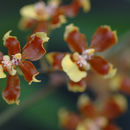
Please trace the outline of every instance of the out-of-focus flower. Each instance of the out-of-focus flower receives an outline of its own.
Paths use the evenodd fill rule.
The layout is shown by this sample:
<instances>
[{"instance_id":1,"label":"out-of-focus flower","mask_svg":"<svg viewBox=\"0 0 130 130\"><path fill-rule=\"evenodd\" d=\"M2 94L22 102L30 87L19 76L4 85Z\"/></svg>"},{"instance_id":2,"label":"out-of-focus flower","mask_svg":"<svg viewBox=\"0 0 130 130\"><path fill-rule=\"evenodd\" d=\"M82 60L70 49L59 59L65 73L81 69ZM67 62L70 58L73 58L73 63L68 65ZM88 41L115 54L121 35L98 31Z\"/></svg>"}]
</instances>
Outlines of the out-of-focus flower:
<instances>
[{"instance_id":1,"label":"out-of-focus flower","mask_svg":"<svg viewBox=\"0 0 130 130\"><path fill-rule=\"evenodd\" d=\"M20 13L22 17L19 25L21 29L27 29L33 26L35 26L34 32L47 32L51 29L53 29L57 27L59 27L66 22L66 16L68 17L72 17L76 16L80 9L81 8L83 8L85 12L87 12L89 11L91 7L90 2L89 0L73 0L73 2L68 5L62 6L60 0L49 0L47 5L42 1L34 4L23 6L25 7L21 8Z\"/></svg>"},{"instance_id":2,"label":"out-of-focus flower","mask_svg":"<svg viewBox=\"0 0 130 130\"><path fill-rule=\"evenodd\" d=\"M106 117L109 119L114 119L125 112L128 106L126 98L122 95L118 94L116 94L114 95L107 100L103 105L102 112L101 113Z\"/></svg>"},{"instance_id":3,"label":"out-of-focus flower","mask_svg":"<svg viewBox=\"0 0 130 130\"><path fill-rule=\"evenodd\" d=\"M59 112L59 115L60 125L64 126L62 127L68 130L76 130L77 125L80 123L81 119L81 118L78 114L71 112L73 113L71 113L65 109L61 109Z\"/></svg>"},{"instance_id":4,"label":"out-of-focus flower","mask_svg":"<svg viewBox=\"0 0 130 130\"><path fill-rule=\"evenodd\" d=\"M125 112L127 108L127 101L125 97L123 95L119 94L115 94L115 95L110 96L107 100L102 103L98 102L98 103L97 105L95 100L95 103L92 102L87 95L81 95L78 101L78 107L80 111L82 114L83 115L90 118L96 118L100 116L103 116L107 118L108 119L113 119Z\"/></svg>"},{"instance_id":5,"label":"out-of-focus flower","mask_svg":"<svg viewBox=\"0 0 130 130\"><path fill-rule=\"evenodd\" d=\"M120 91L124 93L129 95L130 93L130 77L126 76L122 74L119 74L117 75L113 78L111 79L109 83L110 87L111 90L114 91Z\"/></svg>"},{"instance_id":6,"label":"out-of-focus flower","mask_svg":"<svg viewBox=\"0 0 130 130\"><path fill-rule=\"evenodd\" d=\"M92 69L97 73L105 77L106 78L110 78L114 76L116 72L116 69L113 69L113 65L107 62L103 57L96 55L95 54L95 53L102 52L108 49L117 43L117 38L116 31L112 31L109 26L100 26L96 31L92 38L91 43L89 49L88 47L88 43L86 39L85 35L79 32L79 28L75 26L72 24L71 24L67 26L64 34L64 38L68 45L72 53L66 53L54 52L46 55L49 62L52 66L53 70L61 70L65 72L69 78L70 82L68 83L69 85L69 89L73 91L84 91L86 87L85 83L82 83L87 81L85 80L84 80L87 76L87 71L91 69Z\"/></svg>"},{"instance_id":7,"label":"out-of-focus flower","mask_svg":"<svg viewBox=\"0 0 130 130\"><path fill-rule=\"evenodd\" d=\"M45 53L46 52L43 46L43 43L48 41L49 38L48 38L46 34L42 32L38 32L32 35L29 40L26 44L22 50L22 54L21 51L21 50L19 42L15 36L10 36L10 32L12 31L10 31L6 33L3 38L4 42L4 46L8 48L8 55L2 55L2 53L0 53L0 78L5 78L6 76L4 72L5 71L9 73L7 84L6 88L3 90L2 95L5 100L8 104L12 104L14 103L18 104L19 103L20 89L20 81L17 75L16 67L19 67L23 73L25 80L29 82L30 85L33 82L41 82L35 78L39 73L36 69L32 62L26 60L28 60L35 61L40 59Z\"/></svg>"},{"instance_id":8,"label":"out-of-focus flower","mask_svg":"<svg viewBox=\"0 0 130 130\"><path fill-rule=\"evenodd\" d=\"M63 128L67 130L120 130L120 128L116 125L112 123L112 120L126 111L127 103L125 98L121 95L117 94L112 96L105 102L103 102L103 104L96 100L93 102L88 96L83 94L83 95L80 96L78 102L78 106L80 113L81 114L78 114L71 112L66 111L68 110L62 109L59 111L59 117L60 123Z\"/></svg>"}]
</instances>

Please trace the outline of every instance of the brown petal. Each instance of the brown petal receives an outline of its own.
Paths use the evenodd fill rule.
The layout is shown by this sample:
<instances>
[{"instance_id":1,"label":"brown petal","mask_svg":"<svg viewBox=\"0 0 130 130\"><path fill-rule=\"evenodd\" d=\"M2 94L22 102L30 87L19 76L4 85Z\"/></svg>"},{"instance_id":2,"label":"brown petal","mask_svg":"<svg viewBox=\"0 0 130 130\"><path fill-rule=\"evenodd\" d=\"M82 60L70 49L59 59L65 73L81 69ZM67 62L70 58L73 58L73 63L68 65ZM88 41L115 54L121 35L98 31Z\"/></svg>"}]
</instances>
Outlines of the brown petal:
<instances>
[{"instance_id":1,"label":"brown petal","mask_svg":"<svg viewBox=\"0 0 130 130\"><path fill-rule=\"evenodd\" d=\"M36 69L34 65L29 61L24 61L20 63L19 66L21 70L23 73L25 80L29 82L30 85L32 82L41 82L35 78L39 73Z\"/></svg>"},{"instance_id":2,"label":"brown petal","mask_svg":"<svg viewBox=\"0 0 130 130\"><path fill-rule=\"evenodd\" d=\"M0 52L0 64L3 59L3 54L4 53Z\"/></svg>"},{"instance_id":3,"label":"brown petal","mask_svg":"<svg viewBox=\"0 0 130 130\"><path fill-rule=\"evenodd\" d=\"M24 46L22 54L23 59L29 59L33 61L39 60L46 52L43 46L43 43L48 41L49 39L46 34L47 33L41 32L36 32L36 33L32 35L29 39L29 40L25 46Z\"/></svg>"},{"instance_id":4,"label":"brown petal","mask_svg":"<svg viewBox=\"0 0 130 130\"><path fill-rule=\"evenodd\" d=\"M102 112L105 117L109 119L113 119L125 112L127 108L127 101L125 97L119 94L117 94L115 95L109 99L107 100L109 101L106 101L103 107L103 108Z\"/></svg>"},{"instance_id":5,"label":"brown petal","mask_svg":"<svg viewBox=\"0 0 130 130\"><path fill-rule=\"evenodd\" d=\"M92 56L90 60L89 61L89 62L91 66L94 70L95 71L99 74L103 75L107 75L109 72L109 67L110 69L109 64L107 61L104 61L106 60L99 56Z\"/></svg>"},{"instance_id":6,"label":"brown petal","mask_svg":"<svg viewBox=\"0 0 130 130\"><path fill-rule=\"evenodd\" d=\"M66 23L66 19L64 15L62 14L57 14L53 16L51 20L51 27L52 29L60 27L61 25Z\"/></svg>"},{"instance_id":7,"label":"brown petal","mask_svg":"<svg viewBox=\"0 0 130 130\"><path fill-rule=\"evenodd\" d=\"M18 99L20 95L20 81L18 76L17 75L13 76L9 75L8 77L7 84L6 88L3 90L2 95L5 101L9 104L11 104L16 103L18 106L19 102L19 99Z\"/></svg>"},{"instance_id":8,"label":"brown petal","mask_svg":"<svg viewBox=\"0 0 130 130\"><path fill-rule=\"evenodd\" d=\"M63 6L61 8L66 16L71 17L73 17L77 15L79 11L81 6L78 0L73 0L73 2L71 4Z\"/></svg>"},{"instance_id":9,"label":"brown petal","mask_svg":"<svg viewBox=\"0 0 130 130\"><path fill-rule=\"evenodd\" d=\"M103 26L99 27L93 36L92 39L90 47L95 49L95 51L100 52L101 52L111 47L117 43L117 36L116 31L112 31L110 27L108 26Z\"/></svg>"},{"instance_id":10,"label":"brown petal","mask_svg":"<svg viewBox=\"0 0 130 130\"><path fill-rule=\"evenodd\" d=\"M117 125L110 123L112 124L109 124L102 129L104 130L121 130Z\"/></svg>"},{"instance_id":11,"label":"brown petal","mask_svg":"<svg viewBox=\"0 0 130 130\"><path fill-rule=\"evenodd\" d=\"M86 89L87 85L86 81L87 83L86 78L83 79L78 82L74 82L71 80L69 80L68 85L68 89L73 92L84 92Z\"/></svg>"},{"instance_id":12,"label":"brown petal","mask_svg":"<svg viewBox=\"0 0 130 130\"><path fill-rule=\"evenodd\" d=\"M34 34L36 32L46 32L47 34L48 30L48 25L46 21L41 21L40 23L39 21L34 30Z\"/></svg>"},{"instance_id":13,"label":"brown petal","mask_svg":"<svg viewBox=\"0 0 130 130\"><path fill-rule=\"evenodd\" d=\"M130 78L125 76L126 77L123 77L121 84L120 90L126 94L128 94L129 96L130 92Z\"/></svg>"},{"instance_id":14,"label":"brown petal","mask_svg":"<svg viewBox=\"0 0 130 130\"><path fill-rule=\"evenodd\" d=\"M77 126L81 120L81 119L77 114L68 112L66 109L61 109L59 112L59 117L60 123L62 127L68 130L75 130Z\"/></svg>"},{"instance_id":15,"label":"brown petal","mask_svg":"<svg viewBox=\"0 0 130 130\"><path fill-rule=\"evenodd\" d=\"M4 35L3 39L4 41L3 45L4 43L4 46L8 48L8 52L11 57L13 57L11 56L21 52L21 50L19 42L16 37L12 36L10 36L11 31L9 31Z\"/></svg>"},{"instance_id":16,"label":"brown petal","mask_svg":"<svg viewBox=\"0 0 130 130\"><path fill-rule=\"evenodd\" d=\"M88 45L85 35L79 32L79 29L72 24L71 24L67 26L66 27L64 35L64 38L71 50L74 51L81 53L87 49L87 43Z\"/></svg>"},{"instance_id":17,"label":"brown petal","mask_svg":"<svg viewBox=\"0 0 130 130\"><path fill-rule=\"evenodd\" d=\"M52 70L62 70L61 62L63 58L65 55L65 53L55 52L50 52L52 53L48 53L46 56L46 57L48 61L51 66Z\"/></svg>"},{"instance_id":18,"label":"brown petal","mask_svg":"<svg viewBox=\"0 0 130 130\"><path fill-rule=\"evenodd\" d=\"M98 116L99 114L99 113L96 107L93 103L89 98L87 95L83 94L79 97L78 102L78 106L80 111L83 115L87 117L94 118Z\"/></svg>"},{"instance_id":19,"label":"brown petal","mask_svg":"<svg viewBox=\"0 0 130 130\"><path fill-rule=\"evenodd\" d=\"M33 27L36 23L37 21L33 19L25 17L22 17L19 22L19 28L22 30L29 29Z\"/></svg>"}]
</instances>

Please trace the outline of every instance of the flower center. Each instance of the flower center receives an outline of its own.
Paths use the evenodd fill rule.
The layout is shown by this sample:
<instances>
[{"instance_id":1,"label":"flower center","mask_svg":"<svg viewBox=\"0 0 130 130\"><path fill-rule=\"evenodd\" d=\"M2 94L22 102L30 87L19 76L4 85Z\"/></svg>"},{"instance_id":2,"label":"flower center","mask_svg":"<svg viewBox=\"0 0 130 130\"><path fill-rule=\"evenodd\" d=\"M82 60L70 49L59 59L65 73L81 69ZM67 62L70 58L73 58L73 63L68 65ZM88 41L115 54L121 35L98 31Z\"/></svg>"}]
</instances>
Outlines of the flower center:
<instances>
[{"instance_id":1,"label":"flower center","mask_svg":"<svg viewBox=\"0 0 130 130\"><path fill-rule=\"evenodd\" d=\"M4 66L4 67L8 68L7 67L11 69L12 65L12 63L9 56L8 55L4 55L6 56L3 56L3 60L2 63Z\"/></svg>"},{"instance_id":2,"label":"flower center","mask_svg":"<svg viewBox=\"0 0 130 130\"><path fill-rule=\"evenodd\" d=\"M94 54L95 50L93 49L88 49L86 50L81 54L83 55L78 54L80 53L75 52L73 55L73 59L79 66L80 67L86 70L89 70L90 68L90 66L88 62L86 61L92 58L90 57Z\"/></svg>"},{"instance_id":3,"label":"flower center","mask_svg":"<svg viewBox=\"0 0 130 130\"><path fill-rule=\"evenodd\" d=\"M10 75L14 76L16 74L16 70L14 69L14 65L12 61L11 61L9 56L8 55L4 55L6 56L3 56L3 59L2 63L4 66L8 71Z\"/></svg>"},{"instance_id":4,"label":"flower center","mask_svg":"<svg viewBox=\"0 0 130 130\"><path fill-rule=\"evenodd\" d=\"M16 53L18 54L13 55L12 61L12 65L13 63L16 67L21 61L21 53Z\"/></svg>"},{"instance_id":5,"label":"flower center","mask_svg":"<svg viewBox=\"0 0 130 130\"><path fill-rule=\"evenodd\" d=\"M83 57L87 60L91 59L92 55L94 55L95 49L91 48L92 49L86 49L82 54Z\"/></svg>"}]
</instances>

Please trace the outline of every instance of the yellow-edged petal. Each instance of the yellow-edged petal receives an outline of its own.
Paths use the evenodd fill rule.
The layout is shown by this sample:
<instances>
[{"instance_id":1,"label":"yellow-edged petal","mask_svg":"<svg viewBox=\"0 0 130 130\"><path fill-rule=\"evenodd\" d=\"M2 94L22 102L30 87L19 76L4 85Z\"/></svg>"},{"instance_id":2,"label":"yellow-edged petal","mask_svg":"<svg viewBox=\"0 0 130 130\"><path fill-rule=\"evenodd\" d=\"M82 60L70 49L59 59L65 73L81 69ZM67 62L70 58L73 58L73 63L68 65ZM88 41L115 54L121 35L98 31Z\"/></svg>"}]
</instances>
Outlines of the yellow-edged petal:
<instances>
[{"instance_id":1,"label":"yellow-edged petal","mask_svg":"<svg viewBox=\"0 0 130 130\"><path fill-rule=\"evenodd\" d=\"M68 39L67 38L70 32L74 31L75 30L79 31L79 28L75 26L73 25L75 24L70 24L66 26L64 35L64 39Z\"/></svg>"},{"instance_id":2,"label":"yellow-edged petal","mask_svg":"<svg viewBox=\"0 0 130 130\"><path fill-rule=\"evenodd\" d=\"M81 5L83 8L84 12L86 12L90 11L91 7L91 5L90 0L80 0L81 4Z\"/></svg>"},{"instance_id":3,"label":"yellow-edged petal","mask_svg":"<svg viewBox=\"0 0 130 130\"><path fill-rule=\"evenodd\" d=\"M112 67L114 66L111 64L109 64L110 68L108 74L103 77L106 79L108 79L114 77L117 71L117 69Z\"/></svg>"},{"instance_id":4,"label":"yellow-edged petal","mask_svg":"<svg viewBox=\"0 0 130 130\"><path fill-rule=\"evenodd\" d=\"M117 94L113 96L113 98L120 108L122 112L123 111L124 112L128 107L128 105L126 97L120 94Z\"/></svg>"}]
</instances>

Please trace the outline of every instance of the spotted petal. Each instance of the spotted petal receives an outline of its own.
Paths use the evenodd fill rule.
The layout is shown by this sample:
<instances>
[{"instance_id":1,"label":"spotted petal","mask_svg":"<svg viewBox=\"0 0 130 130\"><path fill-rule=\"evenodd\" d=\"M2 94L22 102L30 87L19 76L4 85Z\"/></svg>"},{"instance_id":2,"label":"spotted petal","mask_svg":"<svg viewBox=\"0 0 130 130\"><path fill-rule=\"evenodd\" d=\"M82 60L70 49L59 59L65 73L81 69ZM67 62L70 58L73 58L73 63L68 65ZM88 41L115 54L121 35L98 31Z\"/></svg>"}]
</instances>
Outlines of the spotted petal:
<instances>
[{"instance_id":1,"label":"spotted petal","mask_svg":"<svg viewBox=\"0 0 130 130\"><path fill-rule=\"evenodd\" d=\"M13 76L9 75L8 77L7 84L6 88L3 90L2 95L4 99L8 104L12 104L16 103L18 106L19 102L19 99L18 99L20 95L20 81L18 76L17 75Z\"/></svg>"},{"instance_id":2,"label":"spotted petal","mask_svg":"<svg viewBox=\"0 0 130 130\"><path fill-rule=\"evenodd\" d=\"M47 33L41 32L36 32L36 33L32 35L27 43L24 47L23 50L22 55L24 59L29 59L33 61L39 60L46 52L43 46L43 43L48 41L49 39L46 34Z\"/></svg>"}]
</instances>

